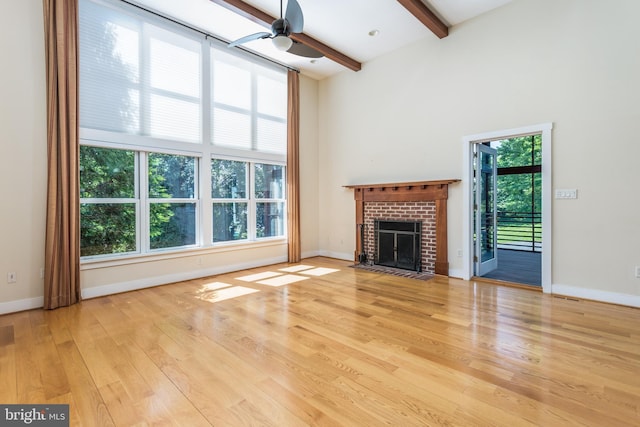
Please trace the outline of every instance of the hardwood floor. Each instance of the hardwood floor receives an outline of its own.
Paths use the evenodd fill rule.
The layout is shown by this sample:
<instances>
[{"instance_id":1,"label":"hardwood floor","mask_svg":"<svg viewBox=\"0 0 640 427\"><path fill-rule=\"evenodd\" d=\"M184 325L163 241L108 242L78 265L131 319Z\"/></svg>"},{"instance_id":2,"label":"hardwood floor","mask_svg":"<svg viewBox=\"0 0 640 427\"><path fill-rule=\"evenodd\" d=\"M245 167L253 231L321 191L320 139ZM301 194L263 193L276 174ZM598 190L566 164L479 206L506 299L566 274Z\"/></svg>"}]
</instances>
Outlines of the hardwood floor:
<instances>
[{"instance_id":1,"label":"hardwood floor","mask_svg":"<svg viewBox=\"0 0 640 427\"><path fill-rule=\"evenodd\" d=\"M284 264L83 301L78 305L53 311L34 310L0 317L0 403L70 403L71 425L89 426L116 425L323 426L640 426L640 309L564 299L526 290L438 277L427 282L354 269L348 262L313 257L297 267Z\"/></svg>"}]
</instances>

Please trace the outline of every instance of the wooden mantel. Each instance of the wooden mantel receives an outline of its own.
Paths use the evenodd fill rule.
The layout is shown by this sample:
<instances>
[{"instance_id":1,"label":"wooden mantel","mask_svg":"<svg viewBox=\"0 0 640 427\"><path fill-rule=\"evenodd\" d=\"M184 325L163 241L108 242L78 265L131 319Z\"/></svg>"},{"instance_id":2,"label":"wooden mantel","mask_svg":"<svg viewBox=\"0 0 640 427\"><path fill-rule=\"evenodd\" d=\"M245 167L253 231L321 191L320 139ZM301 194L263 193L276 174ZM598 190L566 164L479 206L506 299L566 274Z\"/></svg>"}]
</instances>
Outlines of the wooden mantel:
<instances>
[{"instance_id":1,"label":"wooden mantel","mask_svg":"<svg viewBox=\"0 0 640 427\"><path fill-rule=\"evenodd\" d=\"M435 201L436 213L436 250L435 273L441 275L448 275L447 219L447 209L448 185L460 181L459 179L395 183L346 185L345 188L353 189L356 203L356 249L353 261L358 262L358 254L362 251L363 243L359 229L364 226L364 207L366 202L402 202Z\"/></svg>"}]
</instances>

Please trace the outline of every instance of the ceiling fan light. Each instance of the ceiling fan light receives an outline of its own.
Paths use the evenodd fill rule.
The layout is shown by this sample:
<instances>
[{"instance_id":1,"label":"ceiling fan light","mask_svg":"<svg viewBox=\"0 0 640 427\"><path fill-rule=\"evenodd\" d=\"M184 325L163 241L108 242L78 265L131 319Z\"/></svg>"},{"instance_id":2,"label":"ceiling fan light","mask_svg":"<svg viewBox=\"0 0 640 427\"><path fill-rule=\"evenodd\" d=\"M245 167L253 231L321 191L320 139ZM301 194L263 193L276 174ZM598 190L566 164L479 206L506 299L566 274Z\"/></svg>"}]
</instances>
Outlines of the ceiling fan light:
<instances>
[{"instance_id":1,"label":"ceiling fan light","mask_svg":"<svg viewBox=\"0 0 640 427\"><path fill-rule=\"evenodd\" d=\"M273 44L277 49L282 51L286 51L292 46L293 42L290 38L284 35L278 35L272 39Z\"/></svg>"}]
</instances>

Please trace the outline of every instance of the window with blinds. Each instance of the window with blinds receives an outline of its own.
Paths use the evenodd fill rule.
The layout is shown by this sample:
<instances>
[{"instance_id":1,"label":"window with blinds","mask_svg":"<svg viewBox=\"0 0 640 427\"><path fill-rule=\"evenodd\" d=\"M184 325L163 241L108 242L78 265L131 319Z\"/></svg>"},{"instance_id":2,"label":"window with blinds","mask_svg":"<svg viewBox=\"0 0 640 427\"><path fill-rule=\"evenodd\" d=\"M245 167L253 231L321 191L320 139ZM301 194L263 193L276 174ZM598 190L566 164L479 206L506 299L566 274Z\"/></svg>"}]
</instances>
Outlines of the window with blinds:
<instances>
[{"instance_id":1,"label":"window with blinds","mask_svg":"<svg viewBox=\"0 0 640 427\"><path fill-rule=\"evenodd\" d=\"M213 144L217 146L264 152L286 153L286 116L287 112L286 83L286 74L277 72L215 48L211 50L212 90L212 126Z\"/></svg>"},{"instance_id":2,"label":"window with blinds","mask_svg":"<svg viewBox=\"0 0 640 427\"><path fill-rule=\"evenodd\" d=\"M248 190L239 201L214 186L229 184L217 175L228 174L227 165L244 165L249 173L247 183L254 185L257 170L267 169L274 189L286 167L287 122L287 94L286 71L278 66L227 47L193 30L117 0L80 0L79 98L80 102L81 168L81 187L92 190L81 193L81 249L83 257L114 257L249 241L267 238L284 238L286 203L282 195L266 197ZM126 166L127 180L113 180ZM119 235L116 229L127 230L126 235ZM104 187L110 188L109 194L98 190Z\"/></svg>"},{"instance_id":3,"label":"window with blinds","mask_svg":"<svg viewBox=\"0 0 640 427\"><path fill-rule=\"evenodd\" d=\"M201 121L202 41L196 38L171 31L145 21L143 17L90 1L82 1L80 9L80 93L80 127L195 143L200 143L202 138Z\"/></svg>"}]
</instances>

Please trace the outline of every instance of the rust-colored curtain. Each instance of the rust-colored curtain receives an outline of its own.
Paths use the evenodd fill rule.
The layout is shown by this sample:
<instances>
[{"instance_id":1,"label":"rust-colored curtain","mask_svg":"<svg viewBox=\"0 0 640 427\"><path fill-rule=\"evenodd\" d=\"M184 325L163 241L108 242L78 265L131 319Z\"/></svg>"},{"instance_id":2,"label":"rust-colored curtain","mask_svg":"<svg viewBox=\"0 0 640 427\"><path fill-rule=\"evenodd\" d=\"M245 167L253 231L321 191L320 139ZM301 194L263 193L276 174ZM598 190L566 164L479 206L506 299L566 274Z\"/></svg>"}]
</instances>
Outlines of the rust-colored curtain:
<instances>
[{"instance_id":1,"label":"rust-colored curtain","mask_svg":"<svg viewBox=\"0 0 640 427\"><path fill-rule=\"evenodd\" d=\"M288 262L299 262L301 259L300 216L299 153L299 106L300 102L299 85L299 77L298 72L289 69L288 74L288 114L287 121L288 125L287 164L287 199L288 221L287 225L288 229Z\"/></svg>"},{"instance_id":2,"label":"rust-colored curtain","mask_svg":"<svg viewBox=\"0 0 640 427\"><path fill-rule=\"evenodd\" d=\"M43 0L44 14L47 91L47 119L48 177L45 252L44 309L51 309L74 304L80 300L80 280L79 261L80 257L79 228L79 160L78 115L78 0Z\"/></svg>"}]
</instances>

